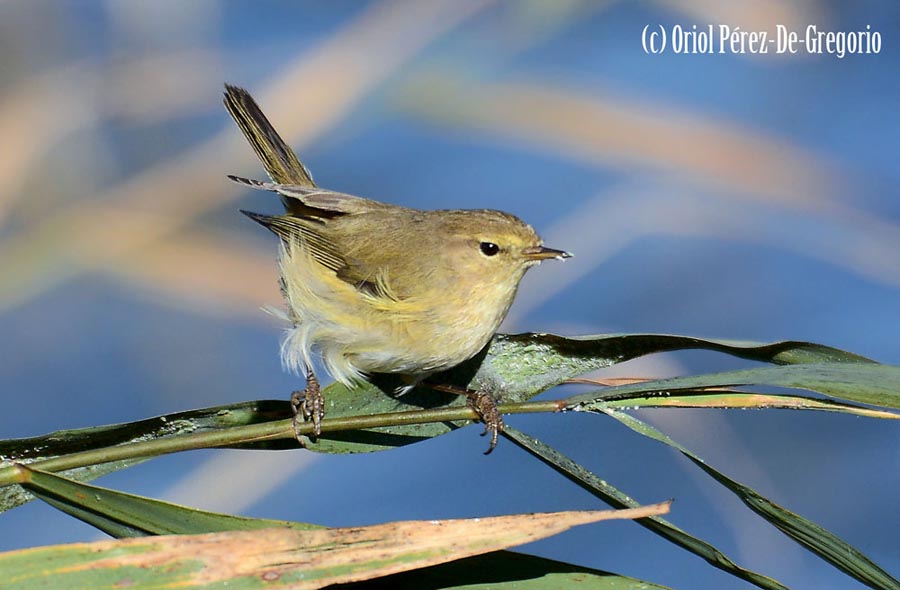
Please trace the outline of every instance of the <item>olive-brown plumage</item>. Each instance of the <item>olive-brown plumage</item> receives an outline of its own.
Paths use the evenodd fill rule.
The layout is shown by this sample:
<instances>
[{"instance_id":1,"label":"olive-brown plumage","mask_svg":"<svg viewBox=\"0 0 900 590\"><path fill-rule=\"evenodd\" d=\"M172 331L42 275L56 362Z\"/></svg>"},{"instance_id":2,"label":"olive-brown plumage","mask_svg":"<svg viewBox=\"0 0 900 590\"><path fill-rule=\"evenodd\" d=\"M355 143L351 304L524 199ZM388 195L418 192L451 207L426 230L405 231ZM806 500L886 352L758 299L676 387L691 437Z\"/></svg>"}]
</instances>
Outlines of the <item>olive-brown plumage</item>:
<instances>
[{"instance_id":1,"label":"olive-brown plumage","mask_svg":"<svg viewBox=\"0 0 900 590\"><path fill-rule=\"evenodd\" d=\"M283 142L246 91L227 85L225 104L263 162L273 183L230 177L238 183L279 193L287 211L284 215L270 216L244 212L280 237L282 287L291 324L281 350L286 364L316 382L312 370L312 352L317 350L330 374L348 386L372 373L401 374L411 384L470 359L486 345L506 315L525 271L545 259L569 257L565 252L545 248L535 230L515 216L496 210L418 210L320 189L289 147ZM305 413L310 414L318 428L322 405L311 411L309 399L297 399ZM482 415L487 404L481 392L475 406ZM490 425L493 447L500 424Z\"/></svg>"}]
</instances>

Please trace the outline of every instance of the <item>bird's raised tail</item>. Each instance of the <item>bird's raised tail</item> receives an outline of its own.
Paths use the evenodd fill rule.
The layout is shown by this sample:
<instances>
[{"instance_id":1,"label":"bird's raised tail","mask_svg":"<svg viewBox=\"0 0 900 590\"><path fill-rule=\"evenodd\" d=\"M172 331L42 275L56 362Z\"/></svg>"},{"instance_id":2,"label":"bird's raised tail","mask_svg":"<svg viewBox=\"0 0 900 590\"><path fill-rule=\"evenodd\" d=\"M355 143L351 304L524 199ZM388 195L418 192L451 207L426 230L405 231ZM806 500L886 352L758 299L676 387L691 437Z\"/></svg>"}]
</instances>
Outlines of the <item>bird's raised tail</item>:
<instances>
[{"instance_id":1,"label":"bird's raised tail","mask_svg":"<svg viewBox=\"0 0 900 590\"><path fill-rule=\"evenodd\" d=\"M313 187L316 185L308 169L302 164L293 151L284 141L269 121L251 95L243 88L225 84L224 105L255 151L273 182L280 184L290 184Z\"/></svg>"}]
</instances>

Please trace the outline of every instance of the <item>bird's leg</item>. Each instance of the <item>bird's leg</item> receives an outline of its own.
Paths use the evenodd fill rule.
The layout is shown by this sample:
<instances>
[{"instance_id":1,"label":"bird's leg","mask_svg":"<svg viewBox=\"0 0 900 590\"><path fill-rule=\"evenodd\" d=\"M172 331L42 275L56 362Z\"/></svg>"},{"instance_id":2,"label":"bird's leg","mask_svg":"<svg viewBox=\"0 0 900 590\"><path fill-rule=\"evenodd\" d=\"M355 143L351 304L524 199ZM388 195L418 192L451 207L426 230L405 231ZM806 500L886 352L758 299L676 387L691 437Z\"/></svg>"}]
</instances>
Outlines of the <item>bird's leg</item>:
<instances>
[{"instance_id":1,"label":"bird's leg","mask_svg":"<svg viewBox=\"0 0 900 590\"><path fill-rule=\"evenodd\" d=\"M497 445L499 434L504 430L504 422L493 397L488 392L470 390L449 385L427 384L431 388L445 392L466 396L467 400L467 406L475 411L481 421L486 426L482 436L490 434L490 441L488 450L483 454L487 455L491 453Z\"/></svg>"},{"instance_id":2,"label":"bird's leg","mask_svg":"<svg viewBox=\"0 0 900 590\"><path fill-rule=\"evenodd\" d=\"M320 390L320 384L311 367L307 366L307 381L306 388L302 391L293 391L291 397L291 406L293 413L292 425L297 440L304 445L299 429L301 419L305 421L311 419L313 423L313 434L311 438L316 439L321 433L321 421L325 413L324 400Z\"/></svg>"},{"instance_id":3,"label":"bird's leg","mask_svg":"<svg viewBox=\"0 0 900 590\"><path fill-rule=\"evenodd\" d=\"M489 393L479 391L473 392L467 396L467 405L475 411L485 426L482 436L490 433L490 440L489 447L485 454L490 454L497 445L499 433L504 429L504 423L495 401Z\"/></svg>"}]
</instances>

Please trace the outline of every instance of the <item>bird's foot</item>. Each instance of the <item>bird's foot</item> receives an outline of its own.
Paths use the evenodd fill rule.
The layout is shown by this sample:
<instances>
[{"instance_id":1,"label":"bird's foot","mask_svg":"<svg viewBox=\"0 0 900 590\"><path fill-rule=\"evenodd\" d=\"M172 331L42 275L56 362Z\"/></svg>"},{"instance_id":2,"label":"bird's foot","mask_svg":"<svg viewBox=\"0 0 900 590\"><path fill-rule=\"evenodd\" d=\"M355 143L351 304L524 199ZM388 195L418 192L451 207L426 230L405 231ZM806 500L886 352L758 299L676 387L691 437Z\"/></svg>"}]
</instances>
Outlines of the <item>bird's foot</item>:
<instances>
[{"instance_id":1,"label":"bird's foot","mask_svg":"<svg viewBox=\"0 0 900 590\"><path fill-rule=\"evenodd\" d=\"M504 430L504 423L495 401L491 395L485 392L469 392L467 395L467 405L476 412L485 426L482 436L490 434L490 441L488 450L484 454L486 455L491 453L497 445L499 434Z\"/></svg>"},{"instance_id":2,"label":"bird's foot","mask_svg":"<svg viewBox=\"0 0 900 590\"><path fill-rule=\"evenodd\" d=\"M300 444L305 447L303 436L299 431L301 421L313 421L313 435L309 438L316 439L321 433L321 421L325 413L324 398L320 390L320 385L316 376L311 372L307 376L307 387L302 391L294 391L291 395L291 406L293 413L292 424L295 436Z\"/></svg>"}]
</instances>

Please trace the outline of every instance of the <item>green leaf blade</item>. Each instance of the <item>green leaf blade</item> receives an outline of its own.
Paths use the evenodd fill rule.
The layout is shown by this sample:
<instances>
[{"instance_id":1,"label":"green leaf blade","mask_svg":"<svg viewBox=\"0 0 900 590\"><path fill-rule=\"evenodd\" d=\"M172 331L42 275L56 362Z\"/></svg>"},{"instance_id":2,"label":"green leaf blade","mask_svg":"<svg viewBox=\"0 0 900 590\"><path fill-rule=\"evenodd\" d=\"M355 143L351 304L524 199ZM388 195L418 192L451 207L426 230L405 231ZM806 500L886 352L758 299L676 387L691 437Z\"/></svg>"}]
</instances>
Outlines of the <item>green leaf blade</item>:
<instances>
[{"instance_id":1,"label":"green leaf blade","mask_svg":"<svg viewBox=\"0 0 900 590\"><path fill-rule=\"evenodd\" d=\"M637 432L677 450L714 479L734 494L752 510L792 539L835 567L872 588L883 590L893 590L900 587L900 581L892 576L857 549L823 527L769 500L751 488L730 478L708 464L697 455L652 426L624 412L611 409L603 409L602 411Z\"/></svg>"},{"instance_id":2,"label":"green leaf blade","mask_svg":"<svg viewBox=\"0 0 900 590\"><path fill-rule=\"evenodd\" d=\"M571 408L592 409L593 404L603 404L606 400L643 393L663 393L712 388L751 386L767 386L810 390L838 399L890 408L900 408L900 367L891 365L838 363L820 364L766 367L693 376L679 377L611 387L598 391L571 397L566 401Z\"/></svg>"},{"instance_id":3,"label":"green leaf blade","mask_svg":"<svg viewBox=\"0 0 900 590\"><path fill-rule=\"evenodd\" d=\"M614 508L633 507L639 505L635 500L562 453L539 440L511 427L507 427L504 431L505 436L568 479L594 495ZM768 590L788 590L785 586L771 578L740 566L711 544L688 533L659 515L635 520L635 522L667 540L700 557L716 568Z\"/></svg>"},{"instance_id":4,"label":"green leaf blade","mask_svg":"<svg viewBox=\"0 0 900 590\"><path fill-rule=\"evenodd\" d=\"M322 528L311 524L275 520L241 517L205 511L74 481L58 475L24 467L28 473L27 481L23 484L31 493L55 507L117 538L127 538L156 535L179 534L196 534L213 532L243 530L255 530L274 527L287 527L302 530Z\"/></svg>"}]
</instances>

